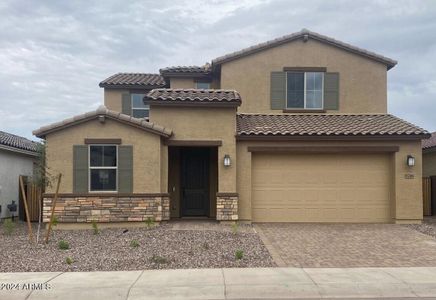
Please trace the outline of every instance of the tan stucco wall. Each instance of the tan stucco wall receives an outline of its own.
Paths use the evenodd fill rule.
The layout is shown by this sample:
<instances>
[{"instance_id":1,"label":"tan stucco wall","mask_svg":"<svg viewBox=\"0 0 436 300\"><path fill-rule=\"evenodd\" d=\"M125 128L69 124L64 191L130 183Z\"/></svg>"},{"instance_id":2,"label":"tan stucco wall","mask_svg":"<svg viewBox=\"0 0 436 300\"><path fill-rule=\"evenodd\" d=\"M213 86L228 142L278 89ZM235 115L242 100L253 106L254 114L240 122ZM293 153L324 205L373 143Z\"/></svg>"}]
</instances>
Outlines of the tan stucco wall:
<instances>
[{"instance_id":1,"label":"tan stucco wall","mask_svg":"<svg viewBox=\"0 0 436 300\"><path fill-rule=\"evenodd\" d=\"M122 93L127 91L126 90L110 89L105 89L104 92L104 105L110 110L121 112L122 110Z\"/></svg>"},{"instance_id":2,"label":"tan stucco wall","mask_svg":"<svg viewBox=\"0 0 436 300\"><path fill-rule=\"evenodd\" d=\"M247 151L247 146L271 146L286 145L313 146L370 146L389 146L396 145L400 146L400 151L390 155L392 160L392 183L391 192L392 222L412 222L422 219L422 168L421 145L420 141L399 141L385 142L329 141L316 141L312 142L304 141L280 142L270 142L238 141L237 146L237 191L239 195L239 216L240 220L244 220L251 221L252 215L251 199L252 187L251 181L252 175L252 153ZM406 158L408 154L415 156L416 160L416 165L410 168L406 164ZM405 174L413 174L413 179L406 179ZM271 155L274 155L272 151Z\"/></svg>"},{"instance_id":3,"label":"tan stucco wall","mask_svg":"<svg viewBox=\"0 0 436 300\"><path fill-rule=\"evenodd\" d=\"M426 177L432 176L436 176L436 150L431 151L433 152L429 152L423 153L423 176Z\"/></svg>"},{"instance_id":4,"label":"tan stucco wall","mask_svg":"<svg viewBox=\"0 0 436 300\"><path fill-rule=\"evenodd\" d=\"M195 83L194 78L177 78L173 77L171 78L170 79L170 88L177 89L186 89L195 88Z\"/></svg>"},{"instance_id":5,"label":"tan stucco wall","mask_svg":"<svg viewBox=\"0 0 436 300\"><path fill-rule=\"evenodd\" d=\"M236 192L236 166L224 167L222 162L225 154L229 154L232 160L236 161L235 127L236 128L235 108L213 108L183 107L166 107L152 106L150 113L150 121L165 127L173 129L173 135L170 140L222 140L222 146L218 147L218 192Z\"/></svg>"},{"instance_id":6,"label":"tan stucco wall","mask_svg":"<svg viewBox=\"0 0 436 300\"><path fill-rule=\"evenodd\" d=\"M161 152L161 140L160 136L129 126L107 119L103 125L97 120L93 120L49 134L46 138L47 144L47 163L50 173L54 175L62 172L62 182L60 186L60 193L73 193L73 145L83 145L85 138L122 138L122 145L133 145L133 193L158 193L166 191L166 183L161 185L161 178L167 177L166 173L161 175L162 170L166 169L165 163L161 164L161 158L165 157L164 151ZM47 189L48 193L54 192L54 187Z\"/></svg>"},{"instance_id":7,"label":"tan stucco wall","mask_svg":"<svg viewBox=\"0 0 436 300\"><path fill-rule=\"evenodd\" d=\"M236 89L242 95L242 106L237 111L247 113L281 113L281 110L270 110L270 72L275 71L283 71L283 67L326 67L328 72L340 72L340 82L339 111L328 111L334 113L387 113L387 73L385 65L352 53L310 39L305 43L300 40L289 43L234 60L223 64L221 71L221 89Z\"/></svg>"}]
</instances>

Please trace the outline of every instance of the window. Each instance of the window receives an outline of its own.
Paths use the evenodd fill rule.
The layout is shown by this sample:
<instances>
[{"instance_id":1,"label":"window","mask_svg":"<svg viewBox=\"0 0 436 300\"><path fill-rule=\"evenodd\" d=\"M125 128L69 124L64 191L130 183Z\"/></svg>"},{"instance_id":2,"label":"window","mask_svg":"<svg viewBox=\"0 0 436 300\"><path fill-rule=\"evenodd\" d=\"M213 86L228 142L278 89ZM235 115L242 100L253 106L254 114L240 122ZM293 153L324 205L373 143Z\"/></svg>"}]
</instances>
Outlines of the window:
<instances>
[{"instance_id":1,"label":"window","mask_svg":"<svg viewBox=\"0 0 436 300\"><path fill-rule=\"evenodd\" d=\"M324 72L287 72L286 85L287 108L310 109L323 109L323 96Z\"/></svg>"},{"instance_id":2,"label":"window","mask_svg":"<svg viewBox=\"0 0 436 300\"><path fill-rule=\"evenodd\" d=\"M144 99L145 94L131 94L131 97L132 117L139 118L148 118L149 116L149 105L144 104L143 97Z\"/></svg>"},{"instance_id":3,"label":"window","mask_svg":"<svg viewBox=\"0 0 436 300\"><path fill-rule=\"evenodd\" d=\"M196 82L196 89L210 89L210 82Z\"/></svg>"},{"instance_id":4,"label":"window","mask_svg":"<svg viewBox=\"0 0 436 300\"><path fill-rule=\"evenodd\" d=\"M89 190L92 191L117 191L117 146L113 145L89 145L89 179L90 177Z\"/></svg>"}]
</instances>

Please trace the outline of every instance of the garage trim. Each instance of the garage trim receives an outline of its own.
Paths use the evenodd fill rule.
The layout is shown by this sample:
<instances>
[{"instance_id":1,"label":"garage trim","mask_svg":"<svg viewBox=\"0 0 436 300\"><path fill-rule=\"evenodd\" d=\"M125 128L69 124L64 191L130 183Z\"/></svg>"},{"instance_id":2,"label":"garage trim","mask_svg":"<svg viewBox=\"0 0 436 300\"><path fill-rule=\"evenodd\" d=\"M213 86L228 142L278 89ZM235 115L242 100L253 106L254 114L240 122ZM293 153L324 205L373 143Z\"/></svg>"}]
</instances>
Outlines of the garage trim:
<instances>
[{"instance_id":1,"label":"garage trim","mask_svg":"<svg viewBox=\"0 0 436 300\"><path fill-rule=\"evenodd\" d=\"M247 147L247 152L281 152L304 153L391 153L399 151L399 146L340 146L342 147L334 146L251 146Z\"/></svg>"}]
</instances>

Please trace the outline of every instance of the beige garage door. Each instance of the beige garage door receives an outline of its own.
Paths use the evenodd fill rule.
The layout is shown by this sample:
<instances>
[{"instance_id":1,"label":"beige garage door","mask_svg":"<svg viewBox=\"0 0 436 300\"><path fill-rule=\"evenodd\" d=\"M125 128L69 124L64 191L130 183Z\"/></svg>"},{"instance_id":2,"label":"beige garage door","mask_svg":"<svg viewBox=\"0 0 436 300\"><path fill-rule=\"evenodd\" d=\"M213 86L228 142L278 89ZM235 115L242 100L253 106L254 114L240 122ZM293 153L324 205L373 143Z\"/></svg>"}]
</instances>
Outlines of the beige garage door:
<instances>
[{"instance_id":1,"label":"beige garage door","mask_svg":"<svg viewBox=\"0 0 436 300\"><path fill-rule=\"evenodd\" d=\"M390 157L386 154L281 154L253 153L252 172L252 203L253 221L258 222L390 222Z\"/></svg>"}]
</instances>

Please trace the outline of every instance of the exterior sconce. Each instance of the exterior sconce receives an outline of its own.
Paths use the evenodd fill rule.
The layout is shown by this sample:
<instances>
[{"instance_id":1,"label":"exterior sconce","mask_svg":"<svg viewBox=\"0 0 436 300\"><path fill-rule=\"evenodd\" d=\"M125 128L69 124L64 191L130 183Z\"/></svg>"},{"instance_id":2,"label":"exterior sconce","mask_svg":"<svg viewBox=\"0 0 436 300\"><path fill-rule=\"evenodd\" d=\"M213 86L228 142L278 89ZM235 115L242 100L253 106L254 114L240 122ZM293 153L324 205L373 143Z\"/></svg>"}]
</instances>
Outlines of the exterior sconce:
<instances>
[{"instance_id":1,"label":"exterior sconce","mask_svg":"<svg viewBox=\"0 0 436 300\"><path fill-rule=\"evenodd\" d=\"M407 162L407 166L411 167L415 165L415 157L411 156L413 155L408 155L407 157L406 164Z\"/></svg>"},{"instance_id":2,"label":"exterior sconce","mask_svg":"<svg viewBox=\"0 0 436 300\"><path fill-rule=\"evenodd\" d=\"M227 154L224 155L224 160L223 162L225 167L227 167L231 166L231 160L229 155Z\"/></svg>"}]
</instances>

